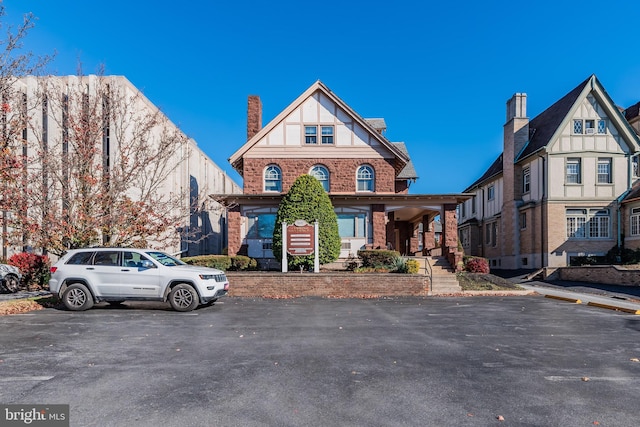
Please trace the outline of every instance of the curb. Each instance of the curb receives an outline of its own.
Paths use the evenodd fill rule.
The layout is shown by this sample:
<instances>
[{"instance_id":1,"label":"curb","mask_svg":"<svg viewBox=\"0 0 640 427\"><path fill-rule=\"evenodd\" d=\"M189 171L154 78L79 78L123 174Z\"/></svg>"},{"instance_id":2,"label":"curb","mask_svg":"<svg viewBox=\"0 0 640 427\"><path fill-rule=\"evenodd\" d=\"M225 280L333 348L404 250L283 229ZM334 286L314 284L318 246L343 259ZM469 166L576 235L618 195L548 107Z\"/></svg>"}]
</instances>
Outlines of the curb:
<instances>
[{"instance_id":1,"label":"curb","mask_svg":"<svg viewBox=\"0 0 640 427\"><path fill-rule=\"evenodd\" d=\"M545 294L545 298L548 298L560 300L577 304L582 304L582 300L573 298L565 297L554 295L547 294L546 296Z\"/></svg>"},{"instance_id":2,"label":"curb","mask_svg":"<svg viewBox=\"0 0 640 427\"><path fill-rule=\"evenodd\" d=\"M636 315L640 315L640 310L638 310L630 308L622 307L606 304L594 302L588 302L588 304L586 305L602 308L608 309L616 311L619 311Z\"/></svg>"}]
</instances>

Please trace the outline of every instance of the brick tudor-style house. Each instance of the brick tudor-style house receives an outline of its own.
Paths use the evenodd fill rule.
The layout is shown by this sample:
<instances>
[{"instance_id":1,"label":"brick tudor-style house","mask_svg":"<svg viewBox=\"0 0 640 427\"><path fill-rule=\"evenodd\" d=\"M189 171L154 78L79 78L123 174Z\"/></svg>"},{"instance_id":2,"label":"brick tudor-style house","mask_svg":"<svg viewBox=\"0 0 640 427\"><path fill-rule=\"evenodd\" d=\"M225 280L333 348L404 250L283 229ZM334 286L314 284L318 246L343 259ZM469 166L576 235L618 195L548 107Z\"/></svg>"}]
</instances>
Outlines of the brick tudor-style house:
<instances>
[{"instance_id":1,"label":"brick tudor-style house","mask_svg":"<svg viewBox=\"0 0 640 427\"><path fill-rule=\"evenodd\" d=\"M462 258L458 248L456 206L470 196L462 194L428 195L409 195L409 185L417 176L405 145L400 142L390 142L385 136L386 126L383 119L364 119L339 98L318 80L264 127L262 127L262 106L259 96L248 96L247 142L230 157L229 161L243 178L243 194L212 196L228 206L228 251L229 255L242 254L258 259L262 265L278 266L280 262L272 257L272 237L276 214L281 199L298 177L306 173L317 178L328 193L337 215L342 245L340 258L346 258L363 248L392 248L404 255L427 255L435 246L435 218L441 217L443 253L454 266Z\"/></svg>"},{"instance_id":2,"label":"brick tudor-style house","mask_svg":"<svg viewBox=\"0 0 640 427\"><path fill-rule=\"evenodd\" d=\"M460 238L465 254L488 257L492 269L533 269L546 268L550 274L555 268L569 265L574 257L603 255L616 246L633 249L640 247L640 172L638 168L638 155L640 151L640 103L624 110L615 105L596 76L592 75L536 117L529 120L526 109L527 94L517 93L507 102L507 114L504 129L504 150L482 176L464 191L475 196L460 205L459 216Z\"/></svg>"}]
</instances>

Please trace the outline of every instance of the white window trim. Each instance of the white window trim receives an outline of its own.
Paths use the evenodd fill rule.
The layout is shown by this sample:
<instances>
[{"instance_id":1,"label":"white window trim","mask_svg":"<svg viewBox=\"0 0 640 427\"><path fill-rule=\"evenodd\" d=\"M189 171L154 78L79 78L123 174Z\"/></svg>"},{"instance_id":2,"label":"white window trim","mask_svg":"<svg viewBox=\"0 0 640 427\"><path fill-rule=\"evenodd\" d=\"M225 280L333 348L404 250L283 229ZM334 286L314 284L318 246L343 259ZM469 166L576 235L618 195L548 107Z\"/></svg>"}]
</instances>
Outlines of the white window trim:
<instances>
[{"instance_id":1,"label":"white window trim","mask_svg":"<svg viewBox=\"0 0 640 427\"><path fill-rule=\"evenodd\" d=\"M598 158L596 164L596 185L611 185L613 182L613 160L610 156L606 158ZM608 165L607 182L600 182L600 173L599 168L601 163L604 164L606 163Z\"/></svg>"},{"instance_id":2,"label":"white window trim","mask_svg":"<svg viewBox=\"0 0 640 427\"><path fill-rule=\"evenodd\" d=\"M630 213L629 222L629 235L635 237L640 236L640 207L636 208L632 208ZM635 233L633 232L635 227Z\"/></svg>"},{"instance_id":3,"label":"white window trim","mask_svg":"<svg viewBox=\"0 0 640 427\"><path fill-rule=\"evenodd\" d=\"M263 191L270 193L282 193L282 171L280 167L272 164L265 167L263 174ZM277 190L267 189L267 182L269 181L278 182L279 189ZM271 168L277 169L277 179L273 178L267 176L267 174Z\"/></svg>"},{"instance_id":4,"label":"white window trim","mask_svg":"<svg viewBox=\"0 0 640 427\"><path fill-rule=\"evenodd\" d=\"M606 208L590 208L573 207L565 209L565 228L566 238L570 240L608 240L612 238L612 222L611 211ZM599 236L604 222L606 226L606 236ZM596 236L592 235L595 226Z\"/></svg>"},{"instance_id":5,"label":"white window trim","mask_svg":"<svg viewBox=\"0 0 640 427\"><path fill-rule=\"evenodd\" d=\"M582 185L582 163L581 158L571 157L567 157L565 163L565 184L570 185ZM577 182L569 182L569 176L574 176L574 173L570 175L568 172L568 168L569 164L577 164L577 172L575 175L577 178Z\"/></svg>"},{"instance_id":6,"label":"white window trim","mask_svg":"<svg viewBox=\"0 0 640 427\"><path fill-rule=\"evenodd\" d=\"M357 168L356 173L356 192L360 192L367 193L375 192L375 171L373 167L369 165L362 165ZM361 190L359 185L361 181L370 183L370 188ZM361 173L366 167L370 172L370 177L361 177Z\"/></svg>"}]
</instances>

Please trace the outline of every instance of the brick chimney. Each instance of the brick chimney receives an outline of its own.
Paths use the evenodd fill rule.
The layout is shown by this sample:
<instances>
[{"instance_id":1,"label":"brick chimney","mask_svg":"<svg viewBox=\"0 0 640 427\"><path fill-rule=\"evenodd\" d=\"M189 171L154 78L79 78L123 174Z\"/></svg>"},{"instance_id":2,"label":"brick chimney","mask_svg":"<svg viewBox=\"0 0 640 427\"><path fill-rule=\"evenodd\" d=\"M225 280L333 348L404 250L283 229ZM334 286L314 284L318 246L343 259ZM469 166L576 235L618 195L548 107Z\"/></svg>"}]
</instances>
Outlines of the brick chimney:
<instances>
[{"instance_id":1,"label":"brick chimney","mask_svg":"<svg viewBox=\"0 0 640 427\"><path fill-rule=\"evenodd\" d=\"M527 141L529 136L529 121L527 117L526 110L527 95L524 93L516 93L507 102L507 109L506 126L510 128L505 132L512 134L508 137L505 133L505 143L507 143L507 139L513 138L514 150L512 160L520 153Z\"/></svg>"},{"instance_id":2,"label":"brick chimney","mask_svg":"<svg viewBox=\"0 0 640 427\"><path fill-rule=\"evenodd\" d=\"M521 166L513 163L529 139L529 120L526 116L526 101L527 95L523 93L516 93L507 101L506 122L504 126L503 169L503 201L501 219L501 229L502 267L507 269L522 268L520 259L519 212L518 207L522 202L522 175Z\"/></svg>"},{"instance_id":3,"label":"brick chimney","mask_svg":"<svg viewBox=\"0 0 640 427\"><path fill-rule=\"evenodd\" d=\"M248 98L247 125L247 140L251 139L254 136L261 130L262 126L262 105L259 96L255 95L250 95Z\"/></svg>"}]
</instances>

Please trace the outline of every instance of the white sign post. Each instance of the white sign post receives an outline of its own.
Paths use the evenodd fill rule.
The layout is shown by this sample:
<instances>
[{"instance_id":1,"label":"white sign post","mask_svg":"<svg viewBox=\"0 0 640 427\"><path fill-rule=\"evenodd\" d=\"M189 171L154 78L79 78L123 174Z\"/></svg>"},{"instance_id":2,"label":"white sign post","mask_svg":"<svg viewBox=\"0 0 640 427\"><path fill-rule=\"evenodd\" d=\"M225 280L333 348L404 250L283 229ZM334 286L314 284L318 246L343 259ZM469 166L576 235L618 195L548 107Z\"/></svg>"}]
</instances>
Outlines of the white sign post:
<instances>
[{"instance_id":1,"label":"white sign post","mask_svg":"<svg viewBox=\"0 0 640 427\"><path fill-rule=\"evenodd\" d=\"M318 273L319 271L319 232L318 234L319 226L317 219L314 224L315 235L314 244L314 273Z\"/></svg>"},{"instance_id":2,"label":"white sign post","mask_svg":"<svg viewBox=\"0 0 640 427\"><path fill-rule=\"evenodd\" d=\"M288 272L287 251L287 223L283 221L282 226L282 261L281 259L282 265L282 272Z\"/></svg>"}]
</instances>

